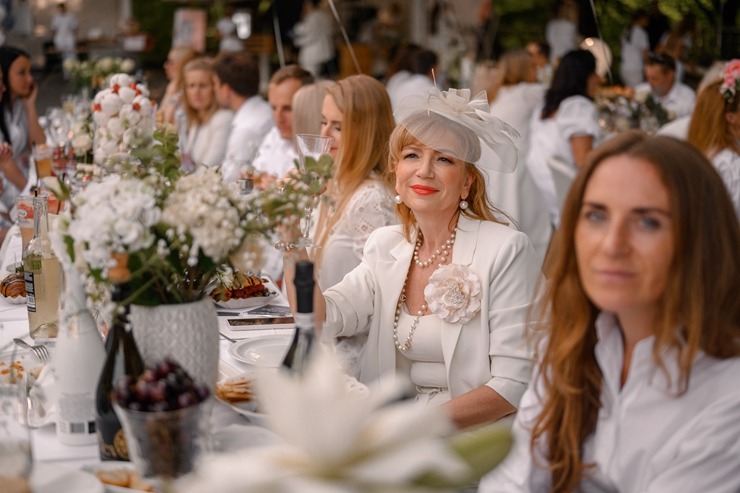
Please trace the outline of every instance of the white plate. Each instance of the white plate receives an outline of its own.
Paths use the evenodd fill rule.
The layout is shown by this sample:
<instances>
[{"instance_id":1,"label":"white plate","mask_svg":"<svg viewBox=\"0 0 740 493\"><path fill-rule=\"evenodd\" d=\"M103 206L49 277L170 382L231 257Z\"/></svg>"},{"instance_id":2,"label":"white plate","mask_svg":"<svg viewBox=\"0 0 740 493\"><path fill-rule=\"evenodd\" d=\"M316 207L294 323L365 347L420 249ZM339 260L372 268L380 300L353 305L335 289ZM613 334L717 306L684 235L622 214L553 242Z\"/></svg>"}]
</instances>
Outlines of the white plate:
<instances>
[{"instance_id":1,"label":"white plate","mask_svg":"<svg viewBox=\"0 0 740 493\"><path fill-rule=\"evenodd\" d=\"M238 309L257 308L268 304L275 300L278 296L277 292L271 292L269 296L254 297L239 299L233 299L226 301L215 301L216 305L223 308L232 309Z\"/></svg>"},{"instance_id":2,"label":"white plate","mask_svg":"<svg viewBox=\"0 0 740 493\"><path fill-rule=\"evenodd\" d=\"M252 339L246 339L232 344L229 348L229 353L234 359L252 366L271 367L279 367L292 341L292 335L271 335Z\"/></svg>"},{"instance_id":3,"label":"white plate","mask_svg":"<svg viewBox=\"0 0 740 493\"><path fill-rule=\"evenodd\" d=\"M26 304L27 298L26 296L7 297L2 295L0 295L0 299L1 298L9 304L20 305Z\"/></svg>"},{"instance_id":4,"label":"white plate","mask_svg":"<svg viewBox=\"0 0 740 493\"><path fill-rule=\"evenodd\" d=\"M129 462L112 461L110 462L102 462L98 464L86 466L83 469L94 475L96 471L107 471L125 469L136 470L133 464ZM144 492L144 490L135 489L124 487L107 484L101 481L106 492L111 493L133 493Z\"/></svg>"},{"instance_id":5,"label":"white plate","mask_svg":"<svg viewBox=\"0 0 740 493\"><path fill-rule=\"evenodd\" d=\"M57 493L64 492L87 493L104 493L104 488L102 483L93 475L88 472L46 463L35 463L31 477L31 490L35 493Z\"/></svg>"}]
</instances>

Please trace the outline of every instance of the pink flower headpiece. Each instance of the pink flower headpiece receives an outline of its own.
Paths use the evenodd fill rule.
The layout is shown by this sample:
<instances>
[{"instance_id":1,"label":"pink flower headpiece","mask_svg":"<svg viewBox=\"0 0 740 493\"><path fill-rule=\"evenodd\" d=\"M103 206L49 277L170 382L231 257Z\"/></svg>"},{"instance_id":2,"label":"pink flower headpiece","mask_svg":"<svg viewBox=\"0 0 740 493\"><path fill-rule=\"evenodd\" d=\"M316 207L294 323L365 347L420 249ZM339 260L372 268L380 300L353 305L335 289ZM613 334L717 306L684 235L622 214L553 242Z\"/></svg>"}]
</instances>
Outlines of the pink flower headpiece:
<instances>
[{"instance_id":1,"label":"pink flower headpiece","mask_svg":"<svg viewBox=\"0 0 740 493\"><path fill-rule=\"evenodd\" d=\"M733 59L726 64L721 73L721 77L722 83L719 90L726 101L731 101L736 97L738 92L740 89L740 59Z\"/></svg>"}]
</instances>

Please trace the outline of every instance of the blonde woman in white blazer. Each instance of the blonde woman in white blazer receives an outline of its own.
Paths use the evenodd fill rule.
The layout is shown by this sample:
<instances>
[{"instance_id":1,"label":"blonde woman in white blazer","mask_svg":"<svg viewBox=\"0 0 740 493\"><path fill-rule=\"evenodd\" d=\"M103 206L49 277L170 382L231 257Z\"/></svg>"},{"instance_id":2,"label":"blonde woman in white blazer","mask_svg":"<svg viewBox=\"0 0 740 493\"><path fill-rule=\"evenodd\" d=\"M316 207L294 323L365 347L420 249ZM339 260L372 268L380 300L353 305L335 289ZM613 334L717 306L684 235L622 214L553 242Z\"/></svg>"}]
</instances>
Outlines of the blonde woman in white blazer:
<instances>
[{"instance_id":1,"label":"blonde woman in white blazer","mask_svg":"<svg viewBox=\"0 0 740 493\"><path fill-rule=\"evenodd\" d=\"M504 171L516 164L515 130L489 115L486 94L471 99L469 90L433 91L405 101L395 114L399 123L389 140L390 171L395 181L397 211L402 225L378 229L367 241L362 263L339 283L317 297L318 313L326 313L322 336L327 340L367 332L368 338L357 377L364 383L373 383L392 373L409 379L416 386L416 400L445 407L454 423L461 428L493 421L515 412L527 384L531 368L530 353L524 341L525 323L539 274L535 253L526 235L497 222L486 195L484 179L478 166ZM293 268L286 268L286 286L292 286ZM294 250L302 258L306 252ZM280 245L291 248L290 241Z\"/></svg>"}]
</instances>

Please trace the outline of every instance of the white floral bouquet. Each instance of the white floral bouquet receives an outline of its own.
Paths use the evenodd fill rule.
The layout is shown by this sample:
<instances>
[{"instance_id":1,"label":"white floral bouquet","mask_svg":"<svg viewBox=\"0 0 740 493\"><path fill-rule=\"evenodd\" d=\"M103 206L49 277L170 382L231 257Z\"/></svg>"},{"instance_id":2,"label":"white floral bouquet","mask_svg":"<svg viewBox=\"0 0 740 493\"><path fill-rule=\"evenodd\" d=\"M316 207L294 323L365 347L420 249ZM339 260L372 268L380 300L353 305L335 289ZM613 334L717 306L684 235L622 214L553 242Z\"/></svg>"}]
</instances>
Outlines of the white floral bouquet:
<instances>
[{"instance_id":1,"label":"white floral bouquet","mask_svg":"<svg viewBox=\"0 0 740 493\"><path fill-rule=\"evenodd\" d=\"M142 84L137 84L134 78L126 74L118 73L110 77L108 87L96 94L92 106L95 131L93 155L96 163L102 163L106 158L118 153L126 153L134 147L146 145L150 142L155 120L153 103L149 98L149 90Z\"/></svg>"},{"instance_id":2,"label":"white floral bouquet","mask_svg":"<svg viewBox=\"0 0 740 493\"><path fill-rule=\"evenodd\" d=\"M254 493L281 493L456 492L462 487L474 485L479 478L503 460L511 447L512 437L508 425L494 424L469 432L455 434L452 424L440 408L424 406L412 401L399 401L398 397L404 393L405 384L390 377L375 387L361 389L350 384L333 355L320 348L315 351L304 375L298 378L284 370L256 374L256 396L260 410L265 413L267 425L278 437L272 443L205 458L195 472L180 486L183 492L235 493L248 491Z\"/></svg>"},{"instance_id":3,"label":"white floral bouquet","mask_svg":"<svg viewBox=\"0 0 740 493\"><path fill-rule=\"evenodd\" d=\"M89 298L94 304L106 303L112 287L108 279L108 271L123 255L131 273L131 295L127 302L142 305L153 305L193 302L206 295L207 288L223 265L230 265L240 272L257 271L261 266L261 250L272 247L265 244L263 238L282 225L291 225L305 216L305 206L325 185L331 175L332 161L328 154L317 160L307 159L306 168L279 184L272 184L265 191L242 195L238 184L224 182L217 168L190 175L182 175L176 131L170 125L155 129L149 137L151 144L107 157L105 170L111 174L72 195L62 182L56 182L58 196L70 202L52 235L55 250L65 264L74 265L87 280ZM112 306L100 305L101 312L106 313Z\"/></svg>"},{"instance_id":4,"label":"white floral bouquet","mask_svg":"<svg viewBox=\"0 0 740 493\"><path fill-rule=\"evenodd\" d=\"M614 86L602 88L595 101L599 117L599 123L606 134L637 128L649 133L654 133L663 125L675 118L675 114L665 109L655 98L649 89L636 92L627 87Z\"/></svg>"},{"instance_id":5,"label":"white floral bouquet","mask_svg":"<svg viewBox=\"0 0 740 493\"><path fill-rule=\"evenodd\" d=\"M131 73L135 68L135 63L131 58L113 57L105 57L95 60L88 60L82 61L75 59L66 59L63 63L63 69L68 74L73 90L78 91L85 88L95 90L102 88L105 83L106 78L114 74L121 73Z\"/></svg>"}]
</instances>

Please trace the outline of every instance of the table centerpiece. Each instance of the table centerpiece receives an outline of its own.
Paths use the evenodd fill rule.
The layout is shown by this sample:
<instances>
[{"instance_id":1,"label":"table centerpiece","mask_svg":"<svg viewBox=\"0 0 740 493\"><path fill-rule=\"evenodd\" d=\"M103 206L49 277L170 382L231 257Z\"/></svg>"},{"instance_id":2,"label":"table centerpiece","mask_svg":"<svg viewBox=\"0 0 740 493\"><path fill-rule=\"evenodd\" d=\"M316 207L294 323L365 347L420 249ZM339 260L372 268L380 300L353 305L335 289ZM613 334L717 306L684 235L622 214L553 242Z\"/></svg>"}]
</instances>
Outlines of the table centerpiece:
<instances>
[{"instance_id":1,"label":"table centerpiece","mask_svg":"<svg viewBox=\"0 0 740 493\"><path fill-rule=\"evenodd\" d=\"M196 379L214 387L217 374L218 338L216 312L206 289L224 264L243 272L259 272L263 248L273 248L264 240L280 225L300 220L311 197L321 191L331 175L332 161L328 155L312 161L281 182L269 184L264 190L243 196L237 184L224 182L217 168L190 174L182 173L177 133L172 126L150 127L149 112L134 102L140 96L122 73L111 77L111 87L95 96L100 108L93 110L96 125L95 160L105 176L74 193L60 180L52 184L57 193L71 204L61 216L51 239L63 264L71 265L84 277L89 300L106 317L115 308L109 300L112 288L107 271L123 258L130 273L130 295L125 302L131 306L132 327L146 364L171 355ZM131 99L131 112L126 112L127 99Z\"/></svg>"}]
</instances>

